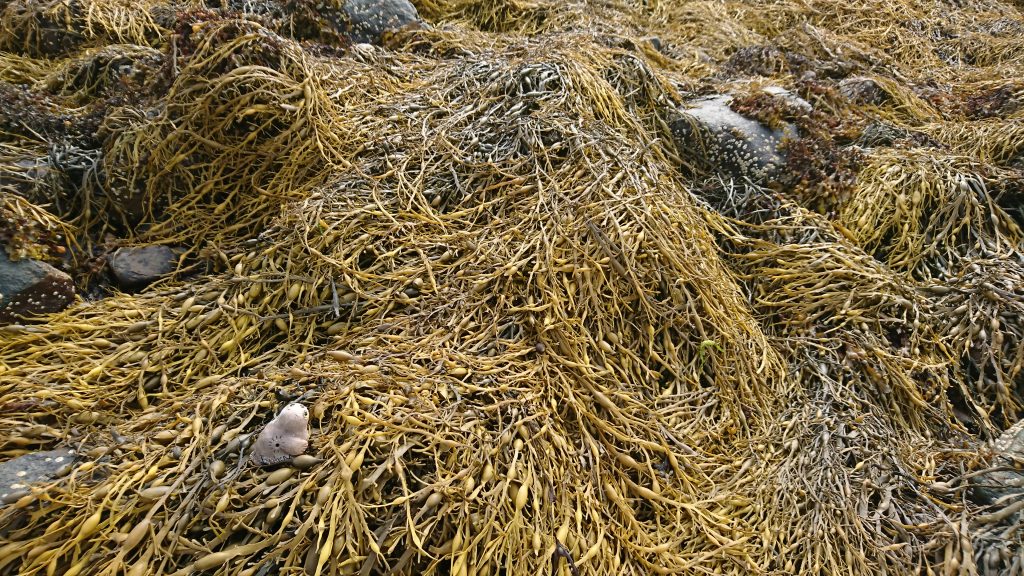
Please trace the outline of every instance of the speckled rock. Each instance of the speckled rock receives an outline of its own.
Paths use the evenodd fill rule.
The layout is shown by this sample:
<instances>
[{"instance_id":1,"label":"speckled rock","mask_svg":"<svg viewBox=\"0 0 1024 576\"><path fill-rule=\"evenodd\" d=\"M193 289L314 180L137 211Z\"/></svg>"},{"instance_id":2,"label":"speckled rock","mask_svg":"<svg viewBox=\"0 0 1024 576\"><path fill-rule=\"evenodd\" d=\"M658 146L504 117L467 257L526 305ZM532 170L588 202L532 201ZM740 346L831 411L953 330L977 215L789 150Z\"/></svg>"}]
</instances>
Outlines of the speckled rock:
<instances>
[{"instance_id":1,"label":"speckled rock","mask_svg":"<svg viewBox=\"0 0 1024 576\"><path fill-rule=\"evenodd\" d=\"M346 0L343 9L348 25L347 34L353 43L368 43L375 44L380 43L382 34L387 31L396 30L421 21L416 9L409 0Z\"/></svg>"},{"instance_id":2,"label":"speckled rock","mask_svg":"<svg viewBox=\"0 0 1024 576\"><path fill-rule=\"evenodd\" d=\"M23 496L29 493L32 485L48 481L61 475L74 463L76 456L74 450L64 448L49 451L26 454L4 462L0 462L0 506L14 502Z\"/></svg>"},{"instance_id":3,"label":"speckled rock","mask_svg":"<svg viewBox=\"0 0 1024 576\"><path fill-rule=\"evenodd\" d=\"M880 147L891 146L898 141L909 137L909 133L906 130L894 125L883 122L872 122L865 127L857 143L862 146L867 147Z\"/></svg>"},{"instance_id":4,"label":"speckled rock","mask_svg":"<svg viewBox=\"0 0 1024 576\"><path fill-rule=\"evenodd\" d=\"M858 76L844 79L839 83L838 88L840 94L853 103L864 105L878 105L884 103L889 97L885 89L874 80L870 78Z\"/></svg>"},{"instance_id":5,"label":"speckled rock","mask_svg":"<svg viewBox=\"0 0 1024 576\"><path fill-rule=\"evenodd\" d=\"M309 436L308 421L309 413L307 408L299 403L290 403L261 431L254 444L250 458L253 463L259 466L269 466L279 464L290 460L294 457L304 453L308 446Z\"/></svg>"},{"instance_id":6,"label":"speckled rock","mask_svg":"<svg viewBox=\"0 0 1024 576\"><path fill-rule=\"evenodd\" d=\"M809 102L787 89L777 86L765 86L762 91L784 101L790 107L803 112L808 113L812 111L813 107Z\"/></svg>"},{"instance_id":7,"label":"speckled rock","mask_svg":"<svg viewBox=\"0 0 1024 576\"><path fill-rule=\"evenodd\" d=\"M995 442L993 448L996 454L989 467L998 468L1019 468L1015 470L998 470L976 476L971 479L972 486L970 494L975 501L982 504L990 504L1002 498L1007 496L1024 494L1024 469L1020 469L1024 464L1024 419L1007 430Z\"/></svg>"},{"instance_id":8,"label":"speckled rock","mask_svg":"<svg viewBox=\"0 0 1024 576\"><path fill-rule=\"evenodd\" d=\"M714 95L693 100L684 105L678 112L678 117L669 123L681 155L714 170L739 178L748 178L760 184L769 184L776 179L785 165L786 159L779 147L785 139L799 137L795 126L789 125L773 130L732 110L729 105L733 97L726 95Z\"/></svg>"},{"instance_id":9,"label":"speckled rock","mask_svg":"<svg viewBox=\"0 0 1024 576\"><path fill-rule=\"evenodd\" d=\"M55 312L65 309L73 302L75 293L73 283L70 276L43 262L27 259L13 261L9 259L5 250L0 245L0 323L9 323L21 316L28 316Z\"/></svg>"},{"instance_id":10,"label":"speckled rock","mask_svg":"<svg viewBox=\"0 0 1024 576\"><path fill-rule=\"evenodd\" d=\"M125 290L138 290L175 270L178 258L175 250L169 246L156 246L128 247L119 249L108 259L111 269L120 287Z\"/></svg>"}]
</instances>

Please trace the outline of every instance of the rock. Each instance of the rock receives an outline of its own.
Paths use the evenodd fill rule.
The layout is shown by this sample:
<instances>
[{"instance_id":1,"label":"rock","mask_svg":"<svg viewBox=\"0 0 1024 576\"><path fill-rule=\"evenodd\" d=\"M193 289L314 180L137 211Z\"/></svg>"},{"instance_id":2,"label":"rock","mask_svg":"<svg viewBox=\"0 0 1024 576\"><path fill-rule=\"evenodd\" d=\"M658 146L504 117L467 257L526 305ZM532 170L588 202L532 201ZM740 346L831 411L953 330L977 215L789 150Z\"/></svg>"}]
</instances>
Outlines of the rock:
<instances>
[{"instance_id":1,"label":"rock","mask_svg":"<svg viewBox=\"0 0 1024 576\"><path fill-rule=\"evenodd\" d=\"M858 76L844 79L839 84L838 89L840 94L845 98L855 104L879 105L888 100L889 96L883 87L874 80L870 78Z\"/></svg>"},{"instance_id":2,"label":"rock","mask_svg":"<svg viewBox=\"0 0 1024 576\"><path fill-rule=\"evenodd\" d=\"M51 183L60 182L61 176L60 172L52 166L48 158L21 158L10 163L2 174L4 183L11 185L17 194L26 198L38 197L37 191L52 189Z\"/></svg>"},{"instance_id":3,"label":"rock","mask_svg":"<svg viewBox=\"0 0 1024 576\"><path fill-rule=\"evenodd\" d=\"M43 139L49 142L58 142L69 135L69 130L74 124L75 119L59 106L39 92L34 92L27 88L0 79L0 99L4 104L0 109L0 131L29 138L30 140Z\"/></svg>"},{"instance_id":4,"label":"rock","mask_svg":"<svg viewBox=\"0 0 1024 576\"><path fill-rule=\"evenodd\" d=\"M900 140L909 138L909 133L905 130L897 126L883 122L872 122L866 126L857 141L858 144L867 147L882 147L891 146Z\"/></svg>"},{"instance_id":5,"label":"rock","mask_svg":"<svg viewBox=\"0 0 1024 576\"><path fill-rule=\"evenodd\" d=\"M250 458L253 463L260 466L271 466L285 462L304 453L308 446L309 434L308 423L309 411L303 404L293 402L284 407L281 413L265 426L258 436L253 448Z\"/></svg>"},{"instance_id":6,"label":"rock","mask_svg":"<svg viewBox=\"0 0 1024 576\"><path fill-rule=\"evenodd\" d=\"M5 250L0 246L0 323L8 323L20 316L29 316L57 312L66 308L73 302L75 293L73 283L69 275L41 261L30 259L25 259L13 261L9 259Z\"/></svg>"},{"instance_id":7,"label":"rock","mask_svg":"<svg viewBox=\"0 0 1024 576\"><path fill-rule=\"evenodd\" d=\"M119 248L109 259L110 267L120 287L125 290L137 290L143 288L160 278L174 271L177 265L178 256L175 250L167 246L156 245L154 246L132 247Z\"/></svg>"},{"instance_id":8,"label":"rock","mask_svg":"<svg viewBox=\"0 0 1024 576\"><path fill-rule=\"evenodd\" d=\"M771 129L730 109L732 97L727 95L715 95L692 100L679 111L679 117L670 122L670 128L681 153L718 171L727 173L737 177L748 177L759 184L769 184L777 178L786 162L786 158L779 148L785 138L798 138L797 128L789 123L779 129Z\"/></svg>"},{"instance_id":9,"label":"rock","mask_svg":"<svg viewBox=\"0 0 1024 576\"><path fill-rule=\"evenodd\" d=\"M813 106L807 101L790 91L784 88L776 86L765 86L762 91L782 100L787 105L792 108L799 110L805 113L809 113L813 110Z\"/></svg>"},{"instance_id":10,"label":"rock","mask_svg":"<svg viewBox=\"0 0 1024 576\"><path fill-rule=\"evenodd\" d=\"M416 9L409 0L346 0L343 8L348 26L347 33L352 43L367 43L376 44L380 43L384 32L396 30L412 24L420 24L420 18Z\"/></svg>"},{"instance_id":11,"label":"rock","mask_svg":"<svg viewBox=\"0 0 1024 576\"><path fill-rule=\"evenodd\" d=\"M971 498L981 504L991 504L1006 496L1024 494L1024 469L1010 469L993 471L973 477L972 481ZM1007 430L995 442L993 448L995 455L989 467L1019 468L1024 462L1024 419Z\"/></svg>"},{"instance_id":12,"label":"rock","mask_svg":"<svg viewBox=\"0 0 1024 576\"><path fill-rule=\"evenodd\" d=\"M31 453L0 463L0 506L12 503L30 492L30 487L34 484L45 482L59 476L73 464L76 456L74 450L64 448L43 452Z\"/></svg>"},{"instance_id":13,"label":"rock","mask_svg":"<svg viewBox=\"0 0 1024 576\"><path fill-rule=\"evenodd\" d=\"M730 70L746 74L766 77L788 71L790 67L786 55L779 48L768 45L754 45L738 48L726 62L724 66Z\"/></svg>"}]
</instances>

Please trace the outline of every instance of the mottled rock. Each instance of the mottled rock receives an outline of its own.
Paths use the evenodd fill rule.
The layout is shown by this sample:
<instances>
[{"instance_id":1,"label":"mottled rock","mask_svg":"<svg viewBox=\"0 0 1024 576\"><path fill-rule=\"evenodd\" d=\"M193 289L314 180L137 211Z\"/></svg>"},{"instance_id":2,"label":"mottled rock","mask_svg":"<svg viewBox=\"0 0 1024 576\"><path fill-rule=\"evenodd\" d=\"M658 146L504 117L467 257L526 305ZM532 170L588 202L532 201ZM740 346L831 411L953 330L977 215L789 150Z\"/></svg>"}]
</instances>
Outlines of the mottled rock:
<instances>
[{"instance_id":1,"label":"mottled rock","mask_svg":"<svg viewBox=\"0 0 1024 576\"><path fill-rule=\"evenodd\" d=\"M128 247L119 249L108 259L111 269L120 287L125 290L138 290L175 270L178 258L175 250L170 247L157 245L158 246Z\"/></svg>"},{"instance_id":2,"label":"mottled rock","mask_svg":"<svg viewBox=\"0 0 1024 576\"><path fill-rule=\"evenodd\" d=\"M770 76L788 71L790 68L786 54L777 47L768 45L754 45L738 48L724 64L727 69L746 74L761 76Z\"/></svg>"},{"instance_id":3,"label":"mottled rock","mask_svg":"<svg viewBox=\"0 0 1024 576\"><path fill-rule=\"evenodd\" d=\"M996 441L993 446L995 456L990 464L991 468L1012 468L1003 470L996 470L973 477L971 495L974 500L983 504L990 504L1006 496L1024 494L1024 419L1007 430Z\"/></svg>"},{"instance_id":4,"label":"mottled rock","mask_svg":"<svg viewBox=\"0 0 1024 576\"><path fill-rule=\"evenodd\" d=\"M253 446L250 458L253 463L262 466L269 466L282 463L304 453L308 446L309 436L308 421L309 413L307 408L299 403L290 403L262 430Z\"/></svg>"},{"instance_id":5,"label":"mottled rock","mask_svg":"<svg viewBox=\"0 0 1024 576\"><path fill-rule=\"evenodd\" d=\"M897 126L882 122L872 122L865 127L861 135L858 139L857 143L866 147L880 147L891 146L898 141L909 137L909 133L905 130Z\"/></svg>"},{"instance_id":6,"label":"mottled rock","mask_svg":"<svg viewBox=\"0 0 1024 576\"><path fill-rule=\"evenodd\" d=\"M0 506L14 502L23 496L29 493L32 485L42 483L62 475L74 462L76 456L74 450L64 448L43 452L31 453L0 463Z\"/></svg>"},{"instance_id":7,"label":"mottled rock","mask_svg":"<svg viewBox=\"0 0 1024 576\"><path fill-rule=\"evenodd\" d=\"M342 55L344 49L356 44L383 44L387 39L388 33L408 27L418 27L424 24L415 6L408 0L330 0L319 2L296 2L292 0L204 0L207 6L241 12L279 35L301 41L311 41L316 44L306 47L314 54Z\"/></svg>"},{"instance_id":8,"label":"mottled rock","mask_svg":"<svg viewBox=\"0 0 1024 576\"><path fill-rule=\"evenodd\" d=\"M73 283L70 276L48 264L32 259L10 260L5 250L0 246L0 323L8 323L21 316L29 316L57 312L66 308L73 302L75 293Z\"/></svg>"},{"instance_id":9,"label":"mottled rock","mask_svg":"<svg viewBox=\"0 0 1024 576\"><path fill-rule=\"evenodd\" d=\"M409 25L418 24L420 20L417 10L409 0L346 0L343 9L348 26L347 33L353 43L380 43L383 32L397 30Z\"/></svg>"},{"instance_id":10,"label":"mottled rock","mask_svg":"<svg viewBox=\"0 0 1024 576\"><path fill-rule=\"evenodd\" d=\"M733 97L726 95L715 95L692 100L679 111L678 117L670 122L670 127L681 154L715 170L739 177L747 177L758 183L767 184L775 180L786 163L786 158L779 148L785 139L799 137L795 126L787 124L778 129L772 129L729 108Z\"/></svg>"},{"instance_id":11,"label":"mottled rock","mask_svg":"<svg viewBox=\"0 0 1024 576\"><path fill-rule=\"evenodd\" d=\"M781 100L789 107L809 114L814 108L810 103L789 90L778 86L768 86L761 89L762 91L773 96Z\"/></svg>"},{"instance_id":12,"label":"mottled rock","mask_svg":"<svg viewBox=\"0 0 1024 576\"><path fill-rule=\"evenodd\" d=\"M852 103L864 105L880 105L890 97L883 87L871 78L858 76L844 79L839 84L838 89L840 94Z\"/></svg>"}]
</instances>

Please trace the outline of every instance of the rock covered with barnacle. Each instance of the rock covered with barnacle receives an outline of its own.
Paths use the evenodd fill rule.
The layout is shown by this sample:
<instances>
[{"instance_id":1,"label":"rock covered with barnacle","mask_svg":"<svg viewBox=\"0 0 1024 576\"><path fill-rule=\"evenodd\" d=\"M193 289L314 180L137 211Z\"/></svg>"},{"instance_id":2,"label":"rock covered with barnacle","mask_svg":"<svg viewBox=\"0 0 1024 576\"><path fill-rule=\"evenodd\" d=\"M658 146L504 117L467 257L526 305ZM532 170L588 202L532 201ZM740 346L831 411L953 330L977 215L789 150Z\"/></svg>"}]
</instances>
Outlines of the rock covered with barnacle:
<instances>
[{"instance_id":1,"label":"rock covered with barnacle","mask_svg":"<svg viewBox=\"0 0 1024 576\"><path fill-rule=\"evenodd\" d=\"M731 95L721 94L698 98L688 102L678 111L678 115L669 125L678 148L683 156L712 170L740 178L748 178L759 184L769 184L776 179L786 164L786 158L780 147L786 139L798 138L798 131L794 125L787 123L775 128L766 126L733 110L730 105L733 99ZM797 100L800 108L811 107L808 103L786 93L785 98ZM765 90L770 94L779 95L779 91Z\"/></svg>"},{"instance_id":2,"label":"rock covered with barnacle","mask_svg":"<svg viewBox=\"0 0 1024 576\"><path fill-rule=\"evenodd\" d=\"M380 42L384 33L420 23L420 17L414 5L408 0L346 0L343 9L348 26L348 34L353 43L366 43L375 44Z\"/></svg>"},{"instance_id":3,"label":"rock covered with barnacle","mask_svg":"<svg viewBox=\"0 0 1024 576\"><path fill-rule=\"evenodd\" d=\"M76 456L75 451L67 448L60 448L54 450L30 453L0 463L0 506L14 502L31 491L32 486L44 483L60 475L74 463Z\"/></svg>"},{"instance_id":4,"label":"rock covered with barnacle","mask_svg":"<svg viewBox=\"0 0 1024 576\"><path fill-rule=\"evenodd\" d=\"M67 308L74 300L74 285L69 275L42 261L31 259L11 260L0 246L0 323L11 322L19 317L56 312Z\"/></svg>"},{"instance_id":5,"label":"rock covered with barnacle","mask_svg":"<svg viewBox=\"0 0 1024 576\"><path fill-rule=\"evenodd\" d=\"M297 39L311 39L330 44L345 46L363 44L380 45L384 43L388 34L402 29L420 26L423 22L414 4L407 0L329 0L315 4L293 2L286 0L265 0L258 2L243 0L225 0L229 8L260 20L282 35Z\"/></svg>"},{"instance_id":6,"label":"rock covered with barnacle","mask_svg":"<svg viewBox=\"0 0 1024 576\"><path fill-rule=\"evenodd\" d=\"M1024 471L1019 470L1017 463L1024 461L1024 420L1021 420L1004 432L993 444L992 448L994 457L990 471L973 478L971 494L972 498L982 504L992 504L1007 496L1024 494Z\"/></svg>"},{"instance_id":7,"label":"rock covered with barnacle","mask_svg":"<svg viewBox=\"0 0 1024 576\"><path fill-rule=\"evenodd\" d=\"M291 403L284 408L279 415L266 425L257 438L250 457L253 463L259 466L271 466L285 462L305 452L308 446L309 435L308 424L309 413L307 408L299 403Z\"/></svg>"}]
</instances>

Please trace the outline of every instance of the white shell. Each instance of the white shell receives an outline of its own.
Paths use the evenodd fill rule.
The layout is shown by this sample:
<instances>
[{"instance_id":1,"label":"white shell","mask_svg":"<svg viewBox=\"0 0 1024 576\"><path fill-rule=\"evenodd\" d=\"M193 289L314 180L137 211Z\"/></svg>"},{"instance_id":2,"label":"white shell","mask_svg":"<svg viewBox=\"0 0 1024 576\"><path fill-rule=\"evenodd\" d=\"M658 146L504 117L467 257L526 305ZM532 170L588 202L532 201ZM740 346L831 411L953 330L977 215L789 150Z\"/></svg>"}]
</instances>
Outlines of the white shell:
<instances>
[{"instance_id":1,"label":"white shell","mask_svg":"<svg viewBox=\"0 0 1024 576\"><path fill-rule=\"evenodd\" d=\"M308 426L308 409L300 403L291 403L284 408L281 413L265 426L255 441L250 458L257 466L269 466L285 462L298 455L304 453L308 446L309 433Z\"/></svg>"}]
</instances>

